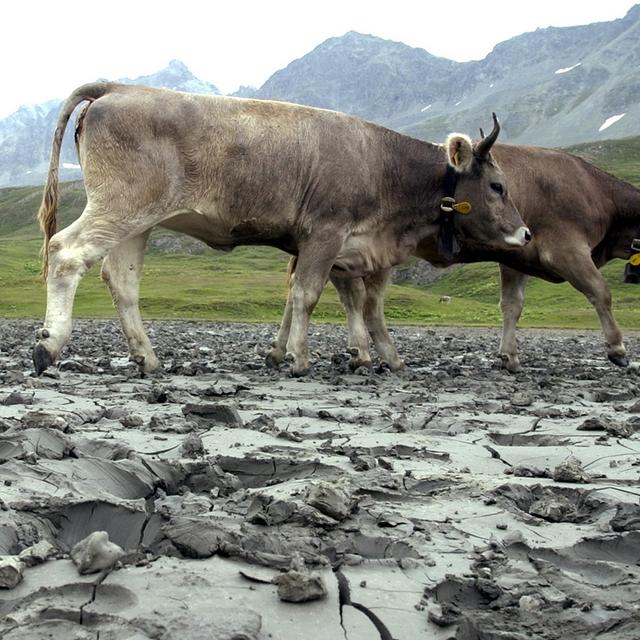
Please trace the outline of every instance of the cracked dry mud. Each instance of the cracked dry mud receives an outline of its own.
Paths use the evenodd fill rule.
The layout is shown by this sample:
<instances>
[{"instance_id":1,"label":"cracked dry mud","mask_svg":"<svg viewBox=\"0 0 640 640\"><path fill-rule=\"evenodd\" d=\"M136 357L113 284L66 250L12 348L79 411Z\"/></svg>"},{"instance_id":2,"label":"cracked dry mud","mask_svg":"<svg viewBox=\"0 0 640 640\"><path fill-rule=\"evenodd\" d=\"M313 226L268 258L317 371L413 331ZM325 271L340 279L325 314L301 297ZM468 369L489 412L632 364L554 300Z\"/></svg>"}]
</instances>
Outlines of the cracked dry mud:
<instances>
[{"instance_id":1,"label":"cracked dry mud","mask_svg":"<svg viewBox=\"0 0 640 640\"><path fill-rule=\"evenodd\" d=\"M36 323L3 321L0 325L0 552L23 573L14 588L0 589L0 639L223 639L408 640L423 638L476 640L567 639L630 640L640 638L640 414L638 366L620 370L606 362L600 332L520 331L523 372L510 376L497 363L498 330L402 328L394 334L408 367L402 372L348 370L344 330L334 327L312 327L313 370L308 378L294 379L263 367L264 353L276 331L274 326L164 322L148 327L164 365L163 373L142 379L129 360L115 322L79 321L61 362L40 378L32 378L30 356ZM126 552L110 573L80 575L69 556L70 549L94 531L102 531ZM633 361L640 353L638 334L625 340Z\"/></svg>"}]
</instances>

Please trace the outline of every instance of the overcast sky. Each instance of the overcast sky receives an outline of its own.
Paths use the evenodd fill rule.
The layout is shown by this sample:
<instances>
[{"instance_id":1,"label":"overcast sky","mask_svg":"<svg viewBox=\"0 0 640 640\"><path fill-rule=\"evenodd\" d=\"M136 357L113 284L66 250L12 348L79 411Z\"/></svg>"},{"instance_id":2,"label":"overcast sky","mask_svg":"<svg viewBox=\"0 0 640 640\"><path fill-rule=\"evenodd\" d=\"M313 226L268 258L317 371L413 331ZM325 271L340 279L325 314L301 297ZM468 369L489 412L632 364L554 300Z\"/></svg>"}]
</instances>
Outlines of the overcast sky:
<instances>
[{"instance_id":1,"label":"overcast sky","mask_svg":"<svg viewBox=\"0 0 640 640\"><path fill-rule=\"evenodd\" d=\"M77 85L103 77L112 79L145 75L160 70L172 59L182 60L198 78L214 83L223 93L231 93L241 85L260 86L270 75L305 54L326 39L353 30L401 42L459 62L484 58L498 42L540 27L578 25L621 18L635 2L628 0L587 1L578 3L555 0L535 0L526 3L509 0L324 0L308 2L301 0L111 0L99 3L88 0L12 0L2 4L0 119L24 104L43 102L51 98L66 97ZM558 60L559 66L575 64L576 60Z\"/></svg>"}]
</instances>

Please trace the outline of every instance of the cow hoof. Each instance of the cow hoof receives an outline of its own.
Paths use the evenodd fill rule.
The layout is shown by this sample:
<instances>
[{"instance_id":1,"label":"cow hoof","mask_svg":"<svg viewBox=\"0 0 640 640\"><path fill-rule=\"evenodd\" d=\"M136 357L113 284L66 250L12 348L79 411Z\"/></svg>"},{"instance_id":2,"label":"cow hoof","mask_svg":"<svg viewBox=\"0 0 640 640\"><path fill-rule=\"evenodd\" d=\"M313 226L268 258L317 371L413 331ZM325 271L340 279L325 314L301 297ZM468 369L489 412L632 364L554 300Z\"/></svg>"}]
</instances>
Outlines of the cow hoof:
<instances>
[{"instance_id":1,"label":"cow hoof","mask_svg":"<svg viewBox=\"0 0 640 640\"><path fill-rule=\"evenodd\" d=\"M33 361L36 375L40 376L48 367L52 365L54 361L53 357L43 344L37 343L33 351Z\"/></svg>"},{"instance_id":2,"label":"cow hoof","mask_svg":"<svg viewBox=\"0 0 640 640\"><path fill-rule=\"evenodd\" d=\"M615 354L608 354L608 359L614 364L620 367L627 367L629 364L629 360L626 354L619 355Z\"/></svg>"},{"instance_id":3,"label":"cow hoof","mask_svg":"<svg viewBox=\"0 0 640 640\"><path fill-rule=\"evenodd\" d=\"M308 366L300 368L292 367L290 371L290 376L294 378L298 378L307 376L308 375L310 371L310 367Z\"/></svg>"},{"instance_id":4,"label":"cow hoof","mask_svg":"<svg viewBox=\"0 0 640 640\"><path fill-rule=\"evenodd\" d=\"M277 369L281 363L282 359L278 358L273 352L269 352L265 358L265 365L269 368L273 369Z\"/></svg>"},{"instance_id":5,"label":"cow hoof","mask_svg":"<svg viewBox=\"0 0 640 640\"><path fill-rule=\"evenodd\" d=\"M350 370L353 371L361 367L364 367L368 369L372 369L373 365L371 359L365 359L354 357L352 357L349 361L348 365Z\"/></svg>"},{"instance_id":6,"label":"cow hoof","mask_svg":"<svg viewBox=\"0 0 640 640\"><path fill-rule=\"evenodd\" d=\"M392 372L396 372L402 370L405 366L404 360L398 359L390 362L385 361L384 363Z\"/></svg>"},{"instance_id":7,"label":"cow hoof","mask_svg":"<svg viewBox=\"0 0 640 640\"><path fill-rule=\"evenodd\" d=\"M500 356L502 368L506 369L510 373L514 374L519 372L521 368L519 360L517 357L510 357L509 355L502 353Z\"/></svg>"}]
</instances>

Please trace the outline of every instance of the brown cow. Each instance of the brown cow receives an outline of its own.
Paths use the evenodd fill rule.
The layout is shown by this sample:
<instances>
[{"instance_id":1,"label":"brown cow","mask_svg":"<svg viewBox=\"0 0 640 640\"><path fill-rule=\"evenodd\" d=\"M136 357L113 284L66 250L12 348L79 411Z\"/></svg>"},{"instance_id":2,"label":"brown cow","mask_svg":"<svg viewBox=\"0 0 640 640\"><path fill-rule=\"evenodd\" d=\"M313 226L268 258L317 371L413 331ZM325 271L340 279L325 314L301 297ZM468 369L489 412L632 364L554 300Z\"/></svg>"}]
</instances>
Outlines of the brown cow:
<instances>
[{"instance_id":1,"label":"brown cow","mask_svg":"<svg viewBox=\"0 0 640 640\"><path fill-rule=\"evenodd\" d=\"M504 251L482 246L476 242L463 241L460 253L445 259L439 252L436 242L431 238L420 241L414 254L438 266L483 261L500 262L503 327L500 355L506 368L514 373L520 367L514 329L524 306L524 291L529 276L536 276L552 282L568 281L588 299L595 308L603 328L609 360L622 367L628 364L621 332L612 314L610 289L597 268L614 258L628 258L633 252L631 242L640 236L640 189L608 174L582 159L565 152L526 146L496 145L492 152L506 175L513 200L531 231L534 239L527 247L516 251ZM350 348L353 352L352 366L369 363L367 328L381 357L393 368L401 367L402 363L386 329L383 313L383 291L390 272L386 271L363 279L346 281L333 271L331 276L347 312ZM279 360L287 327L288 308L279 335L274 344L271 360Z\"/></svg>"},{"instance_id":2,"label":"brown cow","mask_svg":"<svg viewBox=\"0 0 640 640\"><path fill-rule=\"evenodd\" d=\"M500 129L495 118L493 133L473 147L468 137L452 133L444 147L410 138L345 114L284 103L199 95L109 83L94 83L78 88L63 105L54 137L51 162L39 217L45 237L44 264L47 281L47 313L34 350L34 366L39 374L55 360L70 336L73 299L80 278L92 264L104 257L102 274L110 289L134 360L147 372L159 365L141 321L137 300L144 248L150 231L156 224L189 234L220 250L244 244L270 244L298 256L297 280L291 291L292 315L286 348L294 355L293 375L302 375L308 368L307 334L309 318L333 265L352 278L386 270L416 251L417 244L437 231L443 193L443 184L454 182L456 197L472 204L473 215L460 216L457 226L461 234L498 248L525 245L530 236L509 196L502 172L489 153ZM77 123L76 141L88 199L83 214L73 224L56 234L57 174L61 141L73 109L88 100Z\"/></svg>"}]
</instances>

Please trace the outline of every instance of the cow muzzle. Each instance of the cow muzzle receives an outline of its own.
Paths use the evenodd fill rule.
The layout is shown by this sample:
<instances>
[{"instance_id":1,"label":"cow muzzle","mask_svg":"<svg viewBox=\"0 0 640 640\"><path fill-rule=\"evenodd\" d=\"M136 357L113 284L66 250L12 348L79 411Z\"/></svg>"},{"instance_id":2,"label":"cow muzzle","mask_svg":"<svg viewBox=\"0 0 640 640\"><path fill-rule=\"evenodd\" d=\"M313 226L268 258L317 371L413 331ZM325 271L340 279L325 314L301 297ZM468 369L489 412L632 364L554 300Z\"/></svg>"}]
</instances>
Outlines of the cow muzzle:
<instances>
[{"instance_id":1,"label":"cow muzzle","mask_svg":"<svg viewBox=\"0 0 640 640\"><path fill-rule=\"evenodd\" d=\"M532 238L530 230L526 226L521 226L512 234L504 237L504 240L508 245L516 247L522 247L528 244Z\"/></svg>"}]
</instances>

